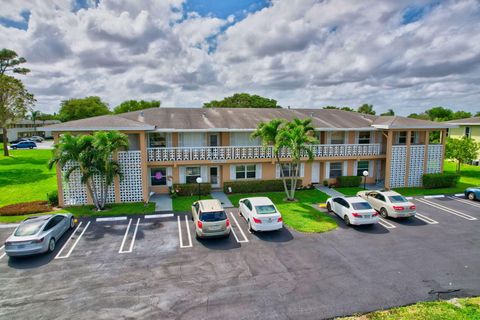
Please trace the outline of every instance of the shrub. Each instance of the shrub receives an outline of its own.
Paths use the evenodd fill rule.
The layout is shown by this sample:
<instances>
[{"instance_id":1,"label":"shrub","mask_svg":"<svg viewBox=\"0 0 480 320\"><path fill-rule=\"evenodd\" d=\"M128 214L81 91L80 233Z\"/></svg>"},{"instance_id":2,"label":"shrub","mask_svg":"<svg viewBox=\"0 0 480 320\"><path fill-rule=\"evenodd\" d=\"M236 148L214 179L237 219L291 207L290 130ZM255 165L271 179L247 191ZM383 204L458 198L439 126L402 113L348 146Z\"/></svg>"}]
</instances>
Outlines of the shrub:
<instances>
[{"instance_id":1,"label":"shrub","mask_svg":"<svg viewBox=\"0 0 480 320\"><path fill-rule=\"evenodd\" d=\"M229 188L230 187L232 191L231 193L246 193L265 192L284 191L284 187L282 179L277 179L273 180L243 180L224 182L223 192L230 193ZM302 181L300 178L297 182L297 188L302 185ZM287 180L287 186L290 187L290 180Z\"/></svg>"},{"instance_id":2,"label":"shrub","mask_svg":"<svg viewBox=\"0 0 480 320\"><path fill-rule=\"evenodd\" d=\"M337 183L338 187L358 187L362 181L362 177L360 176L341 176L337 177Z\"/></svg>"},{"instance_id":3,"label":"shrub","mask_svg":"<svg viewBox=\"0 0 480 320\"><path fill-rule=\"evenodd\" d=\"M32 202L27 202L9 205L0 208L0 216L6 216L21 215L38 213L49 212L53 210L51 206L49 205L47 201L34 201Z\"/></svg>"},{"instance_id":4,"label":"shrub","mask_svg":"<svg viewBox=\"0 0 480 320\"><path fill-rule=\"evenodd\" d=\"M189 196L198 195L199 191L199 187L197 183L193 183L189 184L174 184L173 187L175 193L180 196ZM200 194L203 195L210 195L211 191L211 184L209 183L201 183L200 186Z\"/></svg>"},{"instance_id":5,"label":"shrub","mask_svg":"<svg viewBox=\"0 0 480 320\"><path fill-rule=\"evenodd\" d=\"M329 182L328 179L324 179L326 180L323 180L323 186L328 187L329 186Z\"/></svg>"},{"instance_id":6,"label":"shrub","mask_svg":"<svg viewBox=\"0 0 480 320\"><path fill-rule=\"evenodd\" d=\"M52 193L47 193L47 201L49 205L54 206L58 206L58 191L54 190L56 191L50 192Z\"/></svg>"},{"instance_id":7,"label":"shrub","mask_svg":"<svg viewBox=\"0 0 480 320\"><path fill-rule=\"evenodd\" d=\"M432 188L455 187L460 177L460 175L451 173L436 173L434 174L424 174L422 178L423 186L425 188L432 189Z\"/></svg>"}]
</instances>

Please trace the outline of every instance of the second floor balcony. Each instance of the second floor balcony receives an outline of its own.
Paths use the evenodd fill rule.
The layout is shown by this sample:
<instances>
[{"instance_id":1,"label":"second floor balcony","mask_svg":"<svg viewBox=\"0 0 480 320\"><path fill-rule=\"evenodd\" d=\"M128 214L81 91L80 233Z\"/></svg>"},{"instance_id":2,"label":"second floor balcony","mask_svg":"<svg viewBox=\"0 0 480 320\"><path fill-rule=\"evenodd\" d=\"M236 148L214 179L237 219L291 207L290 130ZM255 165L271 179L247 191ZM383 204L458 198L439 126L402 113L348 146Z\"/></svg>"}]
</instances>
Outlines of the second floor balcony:
<instances>
[{"instance_id":1,"label":"second floor balcony","mask_svg":"<svg viewBox=\"0 0 480 320\"><path fill-rule=\"evenodd\" d=\"M274 159L273 146L222 146L218 147L174 147L148 148L148 162L175 161L216 161L239 160L262 159ZM381 144L321 144L319 145L312 145L308 147L311 149L315 158L342 157L376 156L381 154ZM290 158L290 152L287 148L280 150L280 158ZM303 156L308 157L305 153Z\"/></svg>"}]
</instances>

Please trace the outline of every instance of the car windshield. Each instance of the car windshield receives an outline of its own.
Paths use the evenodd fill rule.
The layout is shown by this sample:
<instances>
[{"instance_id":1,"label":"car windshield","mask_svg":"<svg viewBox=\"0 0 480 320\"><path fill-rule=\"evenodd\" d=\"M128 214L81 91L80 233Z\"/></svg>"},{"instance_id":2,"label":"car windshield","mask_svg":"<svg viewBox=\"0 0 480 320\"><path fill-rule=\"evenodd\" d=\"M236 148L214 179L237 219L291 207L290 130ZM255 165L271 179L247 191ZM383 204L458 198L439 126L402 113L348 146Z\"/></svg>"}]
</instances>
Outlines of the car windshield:
<instances>
[{"instance_id":1,"label":"car windshield","mask_svg":"<svg viewBox=\"0 0 480 320\"><path fill-rule=\"evenodd\" d=\"M262 205L258 206L255 206L256 210L258 214L272 214L277 212L274 206L272 205Z\"/></svg>"},{"instance_id":2,"label":"car windshield","mask_svg":"<svg viewBox=\"0 0 480 320\"><path fill-rule=\"evenodd\" d=\"M353 209L358 210L365 210L372 209L371 205L369 203L365 202L355 202L357 203L352 203Z\"/></svg>"},{"instance_id":3,"label":"car windshield","mask_svg":"<svg viewBox=\"0 0 480 320\"><path fill-rule=\"evenodd\" d=\"M42 226L44 222L45 221L38 221L36 222L28 222L20 224L15 232L14 236L29 236L34 235L39 231Z\"/></svg>"},{"instance_id":4,"label":"car windshield","mask_svg":"<svg viewBox=\"0 0 480 320\"><path fill-rule=\"evenodd\" d=\"M390 202L394 203L398 203L407 202L406 198L402 197L404 196L398 195L396 196L390 196L388 197L390 201Z\"/></svg>"},{"instance_id":5,"label":"car windshield","mask_svg":"<svg viewBox=\"0 0 480 320\"><path fill-rule=\"evenodd\" d=\"M210 222L221 221L227 219L225 211L215 211L213 212L201 212L199 219L202 221L206 222Z\"/></svg>"}]
</instances>

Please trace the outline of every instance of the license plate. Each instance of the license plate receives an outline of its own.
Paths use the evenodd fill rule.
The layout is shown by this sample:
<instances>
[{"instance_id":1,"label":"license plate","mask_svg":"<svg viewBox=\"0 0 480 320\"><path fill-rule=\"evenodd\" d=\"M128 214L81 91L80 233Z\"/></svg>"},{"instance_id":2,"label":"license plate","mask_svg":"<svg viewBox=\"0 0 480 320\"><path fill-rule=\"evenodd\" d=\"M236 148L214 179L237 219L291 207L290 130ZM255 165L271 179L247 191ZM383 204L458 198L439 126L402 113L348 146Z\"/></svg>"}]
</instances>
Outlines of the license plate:
<instances>
[{"instance_id":1,"label":"license plate","mask_svg":"<svg viewBox=\"0 0 480 320\"><path fill-rule=\"evenodd\" d=\"M220 230L221 228L221 226L212 226L208 229L213 230Z\"/></svg>"},{"instance_id":2,"label":"license plate","mask_svg":"<svg viewBox=\"0 0 480 320\"><path fill-rule=\"evenodd\" d=\"M365 215L363 216L366 220L367 219L371 218L371 215Z\"/></svg>"},{"instance_id":3,"label":"license plate","mask_svg":"<svg viewBox=\"0 0 480 320\"><path fill-rule=\"evenodd\" d=\"M273 221L272 217L271 219L270 217L268 220L269 223L272 223Z\"/></svg>"}]
</instances>

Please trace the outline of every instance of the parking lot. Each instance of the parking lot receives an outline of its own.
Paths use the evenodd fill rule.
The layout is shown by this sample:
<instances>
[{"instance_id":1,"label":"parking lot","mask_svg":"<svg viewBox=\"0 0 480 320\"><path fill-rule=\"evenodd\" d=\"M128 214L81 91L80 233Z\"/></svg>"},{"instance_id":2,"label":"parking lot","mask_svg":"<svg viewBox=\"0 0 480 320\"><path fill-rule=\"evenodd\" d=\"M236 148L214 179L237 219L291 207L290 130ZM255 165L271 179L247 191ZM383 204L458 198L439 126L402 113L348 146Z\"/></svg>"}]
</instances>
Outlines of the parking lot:
<instances>
[{"instance_id":1,"label":"parking lot","mask_svg":"<svg viewBox=\"0 0 480 320\"><path fill-rule=\"evenodd\" d=\"M413 199L419 214L415 218L403 220L382 219L379 225L347 228L339 218L337 230L323 234L303 234L287 228L273 233L250 234L245 222L236 209L226 210L232 224L232 233L228 239L196 240L190 214L124 217L109 219L80 219L75 228L63 237L52 254L26 258L8 258L0 249L0 317L7 319L127 318L182 319L200 318L221 319L288 319L292 318L313 319L326 318L413 303L417 301L458 296L480 295L480 202L472 202L459 197ZM0 228L0 240L2 244L13 229Z\"/></svg>"}]
</instances>

